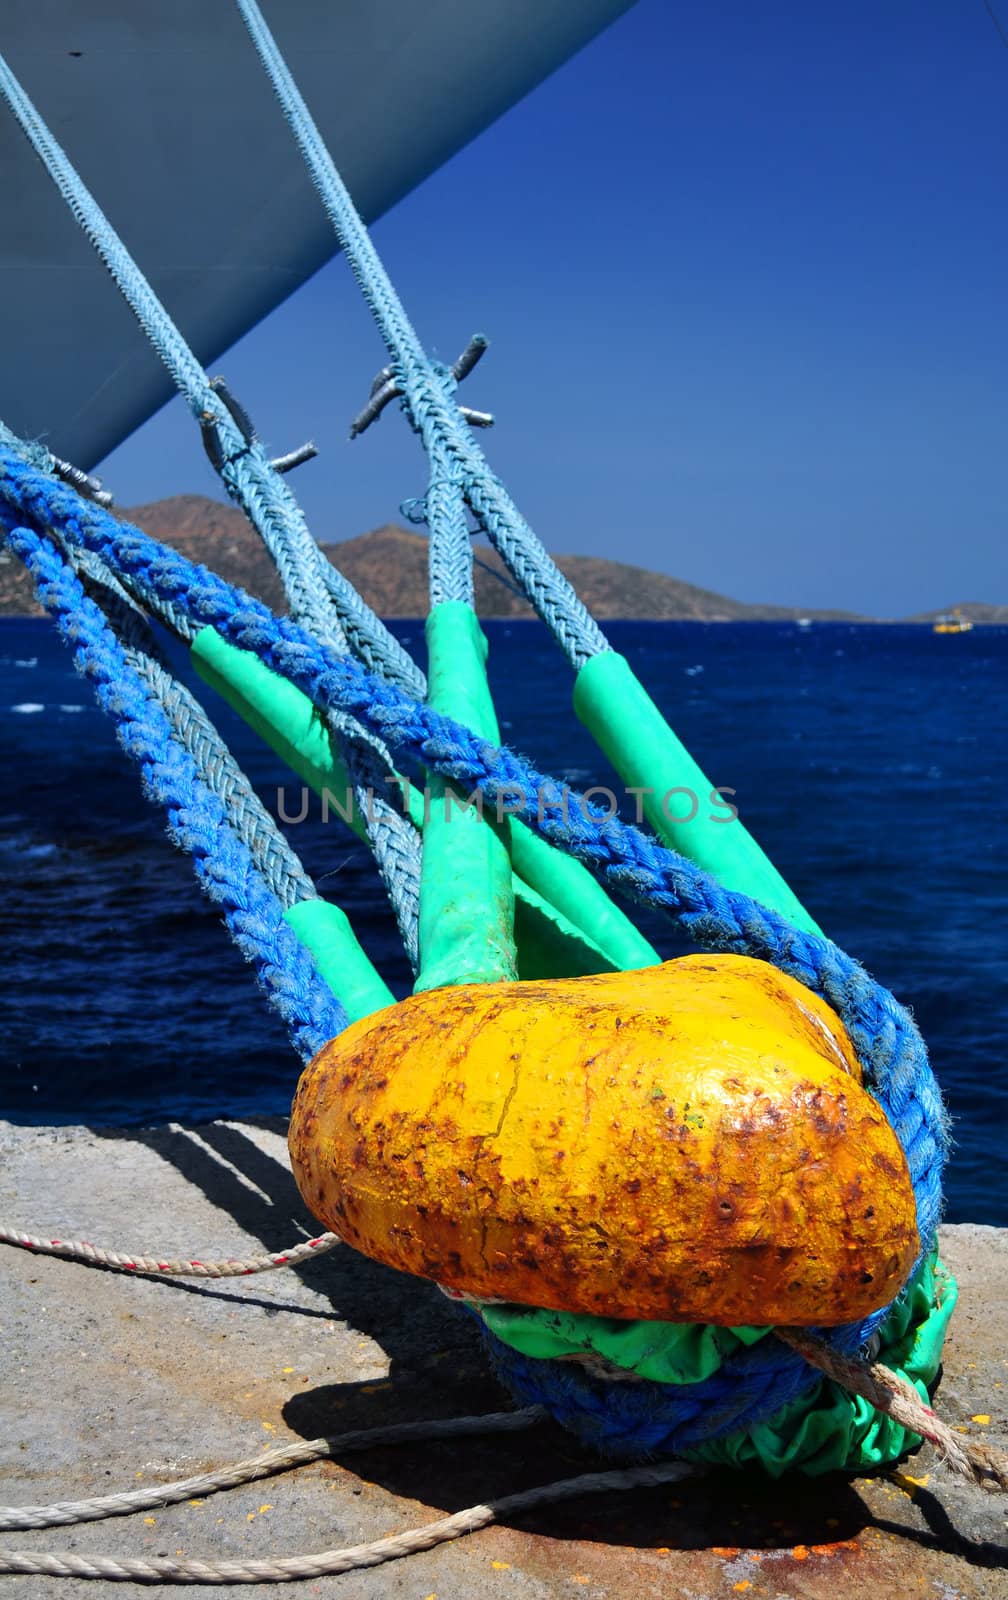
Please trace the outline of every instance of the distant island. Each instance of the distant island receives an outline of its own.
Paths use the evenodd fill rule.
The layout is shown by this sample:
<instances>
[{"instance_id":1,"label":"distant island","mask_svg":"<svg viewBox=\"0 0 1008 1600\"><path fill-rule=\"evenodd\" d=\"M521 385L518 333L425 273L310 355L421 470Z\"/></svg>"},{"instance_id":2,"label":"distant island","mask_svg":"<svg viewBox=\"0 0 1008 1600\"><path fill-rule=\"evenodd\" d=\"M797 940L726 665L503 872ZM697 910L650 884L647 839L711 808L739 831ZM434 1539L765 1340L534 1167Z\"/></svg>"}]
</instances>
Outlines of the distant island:
<instances>
[{"instance_id":1,"label":"distant island","mask_svg":"<svg viewBox=\"0 0 1008 1600\"><path fill-rule=\"evenodd\" d=\"M590 611L599 619L736 621L811 620L879 621L848 611L744 603L654 571L600 557L561 554L554 558ZM282 590L270 557L243 515L231 506L201 496L183 495L124 510L118 515L213 570L278 611L286 610ZM417 618L427 611L427 538L396 525L387 525L360 536L320 546L326 557L351 581L374 611L384 618ZM530 605L515 590L500 558L491 550L476 545L476 604L482 617L522 619L533 615ZM40 615L30 578L18 559L0 550L0 616ZM955 608L975 623L1008 623L1008 607L965 602ZM942 613L937 611L899 620L927 623Z\"/></svg>"}]
</instances>

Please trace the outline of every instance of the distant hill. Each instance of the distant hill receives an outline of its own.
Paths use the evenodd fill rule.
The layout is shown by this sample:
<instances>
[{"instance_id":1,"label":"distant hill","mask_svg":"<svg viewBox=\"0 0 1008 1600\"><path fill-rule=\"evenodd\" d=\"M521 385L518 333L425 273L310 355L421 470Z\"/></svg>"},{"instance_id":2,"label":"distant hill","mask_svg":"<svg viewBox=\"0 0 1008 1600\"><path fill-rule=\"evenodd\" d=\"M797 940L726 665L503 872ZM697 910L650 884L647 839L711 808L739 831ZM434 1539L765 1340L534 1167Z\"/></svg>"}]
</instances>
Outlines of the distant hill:
<instances>
[{"instance_id":1,"label":"distant hill","mask_svg":"<svg viewBox=\"0 0 1008 1600\"><path fill-rule=\"evenodd\" d=\"M554 558L590 611L601 620L624 618L647 620L760 620L787 619L802 615L824 618L848 618L854 614L835 611L808 611L792 608L746 604L660 573L603 558L561 554ZM383 617L414 617L426 613L427 577L427 538L395 526L386 526L361 536L323 547L326 554ZM475 578L477 611L484 617L517 618L533 616L531 606L511 586L511 578L496 553L477 544Z\"/></svg>"},{"instance_id":2,"label":"distant hill","mask_svg":"<svg viewBox=\"0 0 1008 1600\"><path fill-rule=\"evenodd\" d=\"M621 618L645 620L787 620L802 616L826 620L870 620L845 611L749 604L637 566L593 556L561 555L555 559L591 612L601 620ZM282 589L271 560L255 532L236 508L201 496L183 495L132 508L118 514L163 542L173 545L190 559L205 564L278 611L285 610ZM427 608L427 538L392 524L349 540L321 545L326 556L350 580L376 612L385 618L423 616ZM503 565L493 550L475 546L477 611L484 617L519 618L533 615L524 597L515 592ZM38 614L29 578L16 559L0 551L0 615ZM1008 607L965 605L960 609L976 621L1008 621ZM910 620L930 621L931 615Z\"/></svg>"},{"instance_id":3,"label":"distant hill","mask_svg":"<svg viewBox=\"0 0 1008 1600\"><path fill-rule=\"evenodd\" d=\"M942 616L957 612L975 624L993 624L1008 625L1008 605L994 605L977 602L962 602L955 605L915 615L905 620L913 622L929 623Z\"/></svg>"},{"instance_id":4,"label":"distant hill","mask_svg":"<svg viewBox=\"0 0 1008 1600\"><path fill-rule=\"evenodd\" d=\"M735 620L789 619L801 615L826 618L851 618L851 613L746 604L659 573L598 557L558 556L558 563L590 610L599 618ZM120 515L192 559L203 563L277 610L285 610L282 590L270 557L242 514L232 507L200 496L183 495L124 510ZM386 618L423 616L427 608L427 538L392 524L354 538L321 546L326 556L344 573L378 614ZM476 547L476 608L485 617L519 618L533 615L530 606L513 588L503 564L493 550ZM17 559L0 559L0 615L38 614L30 581Z\"/></svg>"}]
</instances>

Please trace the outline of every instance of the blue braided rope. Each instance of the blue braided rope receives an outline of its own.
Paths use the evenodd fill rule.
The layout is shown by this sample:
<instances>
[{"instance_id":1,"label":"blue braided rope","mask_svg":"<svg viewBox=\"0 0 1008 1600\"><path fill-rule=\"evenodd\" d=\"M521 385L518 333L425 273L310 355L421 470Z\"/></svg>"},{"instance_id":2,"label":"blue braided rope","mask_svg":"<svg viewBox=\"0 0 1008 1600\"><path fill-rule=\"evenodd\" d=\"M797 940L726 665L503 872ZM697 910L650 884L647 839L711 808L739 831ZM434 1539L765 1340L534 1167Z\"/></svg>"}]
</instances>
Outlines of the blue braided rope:
<instances>
[{"instance_id":1,"label":"blue braided rope","mask_svg":"<svg viewBox=\"0 0 1008 1600\"><path fill-rule=\"evenodd\" d=\"M332 719L334 733L339 742L353 786L357 814L363 818L378 869L387 888L407 957L415 971L419 964L419 892L422 849L413 823L388 799L388 782L393 770L387 751L378 739L367 736L353 720L337 713ZM125 591L158 616L178 635L190 642L197 631L183 611L166 598L156 595L138 574L125 582ZM21 439L0 421L0 442L32 465L55 478L55 460L42 444ZM183 711L185 692L178 685L174 699L166 689L163 696L170 716L172 703L188 736L206 746L206 732L198 733L195 716L203 711L190 696L188 712ZM251 812L232 781L231 802L239 815L252 827ZM338 629L326 636L337 649L345 642ZM148 679L155 669L137 661L133 665ZM271 858L280 872L276 848Z\"/></svg>"},{"instance_id":2,"label":"blue braided rope","mask_svg":"<svg viewBox=\"0 0 1008 1600\"><path fill-rule=\"evenodd\" d=\"M918 1032L905 1010L832 942L787 924L779 915L738 892L726 889L688 861L630 825L605 817L574 795L564 804L561 787L507 748L493 746L328 649L287 619L274 617L265 606L78 496L62 484L47 479L10 452L0 451L0 501L3 521L26 519L41 530L53 526L68 540L94 550L120 578L140 577L155 593L184 607L195 622L210 626L290 680L322 708L349 712L422 767L429 766L460 783L482 784L488 801L500 798L542 836L581 859L623 895L666 911L701 945L767 960L822 994L843 1018L873 1087L890 1099L893 1123L903 1126L904 1147L939 1165L944 1141L944 1112ZM941 1201L937 1188L919 1216L923 1239L931 1239ZM925 1101L915 1118L913 1101Z\"/></svg>"},{"instance_id":3,"label":"blue braided rope","mask_svg":"<svg viewBox=\"0 0 1008 1600\"><path fill-rule=\"evenodd\" d=\"M341 660L287 619L273 617L267 608L50 480L9 452L0 453L0 522L27 521L95 551L123 579L135 578L296 684L319 706L352 714L407 757L508 805L541 835L591 866L611 889L663 909L703 947L765 959L816 991L839 1013L861 1061L867 1084L883 1108L903 1147L914 1189L922 1248L933 1240L941 1205L941 1174L947 1137L945 1113L922 1040L908 1013L853 960L829 941L794 927L744 895L725 889L684 859L634 828L600 815L576 796L564 804L560 787L508 749L492 746L349 661ZM510 1385L524 1395L536 1394L569 1426L614 1450L676 1449L765 1418L818 1381L814 1372L782 1346L767 1342L744 1350L703 1383L680 1389L651 1384L608 1385L554 1364L532 1362L498 1345L495 1356ZM829 1331L839 1348L855 1349L869 1339L886 1314L884 1309L857 1324Z\"/></svg>"},{"instance_id":4,"label":"blue braided rope","mask_svg":"<svg viewBox=\"0 0 1008 1600\"><path fill-rule=\"evenodd\" d=\"M248 849L230 825L224 804L201 779L194 758L173 736L172 726L154 691L137 672L97 606L54 546L29 528L17 527L8 531L8 542L32 573L41 605L53 616L64 639L73 647L76 670L90 679L101 707L116 720L120 744L140 768L146 795L167 811L169 834L175 844L193 857L195 874L205 894L222 908L231 937L254 968L266 998L287 1026L295 1051L306 1061L347 1024L344 1010L318 975L310 954L283 919L283 906L264 881Z\"/></svg>"},{"instance_id":5,"label":"blue braided rope","mask_svg":"<svg viewBox=\"0 0 1008 1600\"><path fill-rule=\"evenodd\" d=\"M302 901L319 898L315 887L288 840L282 834L200 702L167 670L148 622L103 563L90 552L76 548L69 562L80 578L86 595L94 600L121 645L127 663L166 714L173 736L192 756L200 780L222 802L231 828L249 850L254 866L285 910Z\"/></svg>"},{"instance_id":6,"label":"blue braided rope","mask_svg":"<svg viewBox=\"0 0 1008 1600\"><path fill-rule=\"evenodd\" d=\"M276 565L294 616L336 649L345 653L351 635L356 650L370 667L386 673L415 693L423 693L423 678L409 656L345 579L323 556L286 481L269 460L250 425L226 405L110 223L6 63L0 57L0 89L37 155L112 277L203 428L215 437L214 464L232 499L240 505L261 536ZM392 904L408 958L417 967L421 846L414 826L385 798L393 770L385 747L337 714L331 728L340 744L372 849Z\"/></svg>"},{"instance_id":7,"label":"blue braided rope","mask_svg":"<svg viewBox=\"0 0 1008 1600\"><path fill-rule=\"evenodd\" d=\"M193 757L200 780L223 802L230 826L250 851L253 863L285 909L305 899L317 898L317 891L292 848L275 823L199 701L170 672L148 621L126 590L95 554L79 547L69 547L69 564L81 581L86 595L95 602L123 649L128 664L163 709L175 737Z\"/></svg>"},{"instance_id":8,"label":"blue braided rope","mask_svg":"<svg viewBox=\"0 0 1008 1600\"><path fill-rule=\"evenodd\" d=\"M578 668L591 656L611 648L601 630L515 506L502 483L493 474L444 383L442 373L425 352L255 0L235 0L359 286L386 343L407 414L430 456L439 450L452 457L466 497L494 545L574 666Z\"/></svg>"}]
</instances>

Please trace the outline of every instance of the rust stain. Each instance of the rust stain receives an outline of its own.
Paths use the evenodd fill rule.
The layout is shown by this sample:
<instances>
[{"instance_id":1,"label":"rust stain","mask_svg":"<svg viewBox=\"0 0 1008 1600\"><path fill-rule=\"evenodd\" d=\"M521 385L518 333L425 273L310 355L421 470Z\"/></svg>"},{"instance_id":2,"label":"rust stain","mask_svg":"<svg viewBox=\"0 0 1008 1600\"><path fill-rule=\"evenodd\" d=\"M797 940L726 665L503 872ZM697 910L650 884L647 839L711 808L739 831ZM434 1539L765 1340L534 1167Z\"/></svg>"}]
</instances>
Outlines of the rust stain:
<instances>
[{"instance_id":1,"label":"rust stain","mask_svg":"<svg viewBox=\"0 0 1008 1600\"><path fill-rule=\"evenodd\" d=\"M885 1117L860 1085L855 1058L837 1018L816 996L766 964L739 957L686 958L651 969L542 983L475 985L418 994L353 1026L323 1050L301 1077L289 1131L292 1162L304 1199L327 1226L365 1254L468 1294L596 1315L723 1323L852 1321L892 1299L917 1251L915 1209L905 1160Z\"/></svg>"}]
</instances>

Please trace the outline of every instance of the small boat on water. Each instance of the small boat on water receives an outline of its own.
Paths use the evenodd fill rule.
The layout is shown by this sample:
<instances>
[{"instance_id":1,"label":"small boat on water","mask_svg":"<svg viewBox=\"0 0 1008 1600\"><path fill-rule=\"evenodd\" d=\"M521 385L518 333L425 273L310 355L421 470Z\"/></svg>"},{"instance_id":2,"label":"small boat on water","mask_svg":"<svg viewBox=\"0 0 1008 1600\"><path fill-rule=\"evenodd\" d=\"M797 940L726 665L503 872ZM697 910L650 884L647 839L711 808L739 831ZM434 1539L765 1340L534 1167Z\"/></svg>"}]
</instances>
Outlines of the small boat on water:
<instances>
[{"instance_id":1,"label":"small boat on water","mask_svg":"<svg viewBox=\"0 0 1008 1600\"><path fill-rule=\"evenodd\" d=\"M937 634L956 634L971 631L974 625L971 619L962 615L960 610L956 609L952 612L940 615L933 623L933 632Z\"/></svg>"}]
</instances>

